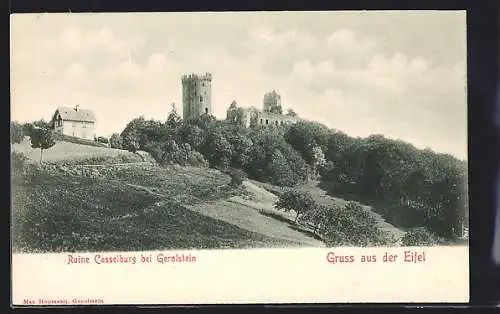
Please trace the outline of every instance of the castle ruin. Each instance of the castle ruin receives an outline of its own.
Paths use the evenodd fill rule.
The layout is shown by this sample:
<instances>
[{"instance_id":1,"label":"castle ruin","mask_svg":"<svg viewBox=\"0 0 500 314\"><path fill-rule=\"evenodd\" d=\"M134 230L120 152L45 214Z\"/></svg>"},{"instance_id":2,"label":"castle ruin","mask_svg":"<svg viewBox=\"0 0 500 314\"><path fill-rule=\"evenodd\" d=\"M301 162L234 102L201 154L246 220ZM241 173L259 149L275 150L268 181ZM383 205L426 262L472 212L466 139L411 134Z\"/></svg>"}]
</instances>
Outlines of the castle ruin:
<instances>
[{"instance_id":1,"label":"castle ruin","mask_svg":"<svg viewBox=\"0 0 500 314\"><path fill-rule=\"evenodd\" d=\"M211 73L207 73L203 75L190 74L182 76L183 119L186 120L192 118L196 118L205 113L212 115L211 86L212 77Z\"/></svg>"}]
</instances>

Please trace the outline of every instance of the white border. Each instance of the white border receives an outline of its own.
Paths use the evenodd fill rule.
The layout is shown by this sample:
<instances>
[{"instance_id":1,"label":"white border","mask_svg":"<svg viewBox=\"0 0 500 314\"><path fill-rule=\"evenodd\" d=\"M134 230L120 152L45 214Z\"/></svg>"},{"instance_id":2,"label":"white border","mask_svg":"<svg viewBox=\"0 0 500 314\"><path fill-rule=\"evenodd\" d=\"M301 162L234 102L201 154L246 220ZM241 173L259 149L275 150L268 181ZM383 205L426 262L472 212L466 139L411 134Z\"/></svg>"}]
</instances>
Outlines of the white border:
<instances>
[{"instance_id":1,"label":"white border","mask_svg":"<svg viewBox=\"0 0 500 314\"><path fill-rule=\"evenodd\" d=\"M91 258L97 254L115 256L152 256L152 263L122 264L67 264L69 254L13 254L12 259L12 304L25 305L24 300L31 300L40 306L39 300L66 300L68 305L84 302L98 302L89 300L100 300L101 304L203 304L264 303L313 303L390 302L455 302L469 302L469 254L467 246L455 247L407 248L331 248L221 250L189 251L169 251L72 254ZM156 261L158 254L169 255L182 254L196 256L196 262L173 262L161 264ZM425 253L426 262L406 263L402 261L403 253L408 250ZM326 256L330 252L339 255L355 255L355 263L329 263ZM363 255L377 255L378 261L374 263L360 263L359 258ZM385 252L399 255L396 262L388 263L381 260ZM73 301L74 297L84 301Z\"/></svg>"}]
</instances>

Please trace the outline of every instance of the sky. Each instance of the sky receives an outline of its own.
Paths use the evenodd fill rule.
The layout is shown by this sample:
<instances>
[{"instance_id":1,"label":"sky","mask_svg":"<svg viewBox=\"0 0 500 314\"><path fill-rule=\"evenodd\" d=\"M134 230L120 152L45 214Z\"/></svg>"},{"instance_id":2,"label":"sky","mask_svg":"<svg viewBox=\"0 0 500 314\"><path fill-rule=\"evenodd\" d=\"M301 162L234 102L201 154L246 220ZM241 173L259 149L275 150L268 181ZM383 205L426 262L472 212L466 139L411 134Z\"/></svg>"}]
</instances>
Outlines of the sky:
<instances>
[{"instance_id":1,"label":"sky","mask_svg":"<svg viewBox=\"0 0 500 314\"><path fill-rule=\"evenodd\" d=\"M115 132L121 132L129 121L142 115L147 119L165 120L174 102L178 112L182 114L181 75L189 73L212 73L212 104L215 117L223 119L233 99L242 107L256 106L261 109L264 94L273 90L281 93L284 109L291 108L303 118L316 121L353 136L364 137L374 133L406 141L418 147L451 154L461 159L467 159L466 34L466 11L367 11L285 12L162 13L56 13L11 15L11 119L22 122L44 119L49 121L57 106L79 107L92 110L97 117L96 136L108 136Z\"/></svg>"}]
</instances>

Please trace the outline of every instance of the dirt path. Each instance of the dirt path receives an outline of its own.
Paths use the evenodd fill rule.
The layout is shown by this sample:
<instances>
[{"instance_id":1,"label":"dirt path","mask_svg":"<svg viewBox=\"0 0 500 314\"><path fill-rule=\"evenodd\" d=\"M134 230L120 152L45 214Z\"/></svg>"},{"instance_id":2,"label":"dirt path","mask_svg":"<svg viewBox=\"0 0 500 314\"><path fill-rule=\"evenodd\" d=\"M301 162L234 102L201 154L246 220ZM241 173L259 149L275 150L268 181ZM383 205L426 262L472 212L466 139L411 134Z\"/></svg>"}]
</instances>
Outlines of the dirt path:
<instances>
[{"instance_id":1,"label":"dirt path","mask_svg":"<svg viewBox=\"0 0 500 314\"><path fill-rule=\"evenodd\" d=\"M233 199L218 201L211 204L204 203L190 206L188 208L201 214L230 223L244 229L270 237L281 239L293 242L298 246L321 247L325 247L324 243L298 230L294 230L292 225L285 220L277 219L259 212L256 207L247 206Z\"/></svg>"}]
</instances>

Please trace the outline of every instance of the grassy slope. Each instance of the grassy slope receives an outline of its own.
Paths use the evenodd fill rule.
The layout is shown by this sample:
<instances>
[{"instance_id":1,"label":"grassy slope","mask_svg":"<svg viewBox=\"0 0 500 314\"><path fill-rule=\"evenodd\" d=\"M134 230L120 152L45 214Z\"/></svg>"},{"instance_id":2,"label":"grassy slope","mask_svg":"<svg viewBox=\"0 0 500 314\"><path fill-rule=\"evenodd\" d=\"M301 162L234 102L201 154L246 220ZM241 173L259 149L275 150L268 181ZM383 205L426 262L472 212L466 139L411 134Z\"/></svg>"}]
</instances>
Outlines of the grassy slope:
<instances>
[{"instance_id":1,"label":"grassy slope","mask_svg":"<svg viewBox=\"0 0 500 314\"><path fill-rule=\"evenodd\" d=\"M207 216L230 223L249 231L290 242L288 246L307 247L320 247L325 245L322 242L294 228L292 221L285 219L280 219L281 216L277 217L269 215L255 207L238 202L222 200L212 204L199 204L188 207L193 210Z\"/></svg>"},{"instance_id":2,"label":"grassy slope","mask_svg":"<svg viewBox=\"0 0 500 314\"><path fill-rule=\"evenodd\" d=\"M98 147L87 145L78 144L62 141L57 141L55 145L49 149L43 151L43 160L48 162L70 160L86 159L90 157L111 157L126 156L132 161L143 161L140 157L128 151L103 147ZM24 153L29 158L35 161L40 161L40 149L31 148L29 138L27 136L22 143L12 145L13 151Z\"/></svg>"},{"instance_id":3,"label":"grassy slope","mask_svg":"<svg viewBox=\"0 0 500 314\"><path fill-rule=\"evenodd\" d=\"M162 168L149 166L117 170L113 178L102 178L93 179L56 173L39 175L28 181L13 177L12 194L13 234L13 251L89 251L104 250L121 251L196 248L200 249L262 247L281 247L293 244L289 241L277 239L239 228L234 225L194 212L181 205L178 200L189 201L193 203L227 196L234 192L226 188L213 189L214 186L221 186L230 181L228 177L216 171L204 169L174 167ZM145 188L141 185L148 183L149 187Z\"/></svg>"},{"instance_id":4,"label":"grassy slope","mask_svg":"<svg viewBox=\"0 0 500 314\"><path fill-rule=\"evenodd\" d=\"M326 245L309 232L303 228L298 227L294 222L296 215L292 212L285 212L274 209L274 203L279 198L275 195L249 181L244 181L243 186L247 193L245 196L237 195L233 196L226 200L218 201L212 204L199 204L190 208L205 215L231 223L247 230L261 234L294 242L297 246L322 247Z\"/></svg>"},{"instance_id":5,"label":"grassy slope","mask_svg":"<svg viewBox=\"0 0 500 314\"><path fill-rule=\"evenodd\" d=\"M116 169L115 174L118 179L133 183L137 186L141 186L154 194L167 196L185 205L193 211L212 218L229 223L249 231L285 241L290 241L290 245L322 246L321 242L290 228L289 222L280 221L261 214L258 210L271 208L277 197L263 189L258 190L250 188L246 181L243 189L236 191L229 188L230 178L216 170L191 167L170 166L162 169L159 174L157 170L151 168L145 171L137 171L133 169ZM253 200L247 201L249 204L240 201L251 195ZM245 192L243 198L240 192Z\"/></svg>"}]
</instances>

